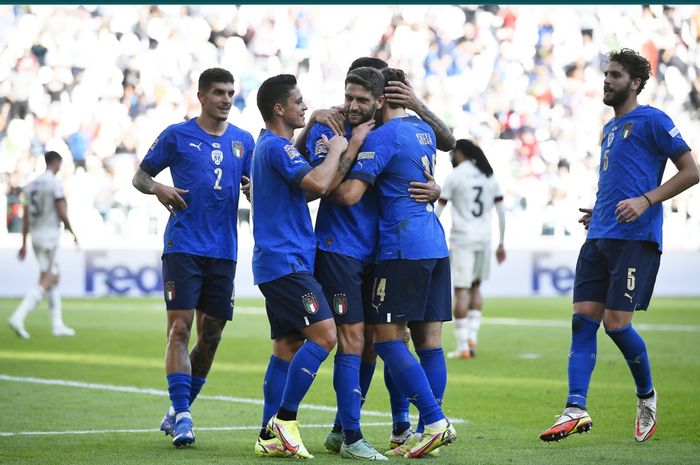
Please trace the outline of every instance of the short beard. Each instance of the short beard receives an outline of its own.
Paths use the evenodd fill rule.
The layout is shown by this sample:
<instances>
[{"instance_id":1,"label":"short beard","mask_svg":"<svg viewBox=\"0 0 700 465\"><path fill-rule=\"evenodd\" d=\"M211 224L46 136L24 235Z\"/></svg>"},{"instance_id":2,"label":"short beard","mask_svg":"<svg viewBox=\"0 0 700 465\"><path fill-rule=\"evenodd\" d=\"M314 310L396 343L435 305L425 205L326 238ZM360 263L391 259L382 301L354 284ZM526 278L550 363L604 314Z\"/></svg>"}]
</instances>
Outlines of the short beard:
<instances>
[{"instance_id":1,"label":"short beard","mask_svg":"<svg viewBox=\"0 0 700 465\"><path fill-rule=\"evenodd\" d=\"M612 96L607 99L603 98L603 103L614 108L619 106L625 103L629 97L631 92L631 81L626 87L618 91L614 92Z\"/></svg>"},{"instance_id":2,"label":"short beard","mask_svg":"<svg viewBox=\"0 0 700 465\"><path fill-rule=\"evenodd\" d=\"M353 127L359 126L359 125L367 122L373 119L376 112L376 106L374 106L374 107L371 111L366 114L362 114L360 120L360 122L352 126Z\"/></svg>"}]
</instances>

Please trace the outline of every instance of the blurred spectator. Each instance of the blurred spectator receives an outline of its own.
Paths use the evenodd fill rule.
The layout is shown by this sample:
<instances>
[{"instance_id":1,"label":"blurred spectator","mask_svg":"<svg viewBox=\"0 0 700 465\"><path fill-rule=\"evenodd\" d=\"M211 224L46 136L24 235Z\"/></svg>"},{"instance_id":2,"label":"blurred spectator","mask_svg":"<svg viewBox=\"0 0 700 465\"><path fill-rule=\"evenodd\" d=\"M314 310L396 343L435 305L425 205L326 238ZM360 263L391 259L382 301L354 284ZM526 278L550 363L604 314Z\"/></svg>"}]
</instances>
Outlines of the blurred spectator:
<instances>
[{"instance_id":1,"label":"blurred spectator","mask_svg":"<svg viewBox=\"0 0 700 465\"><path fill-rule=\"evenodd\" d=\"M611 114L601 105L602 59L611 48L634 47L652 62L655 71L642 98L672 115L695 154L700 148L700 133L695 129L700 119L700 9L697 5L549 6L448 5L374 6L155 5L151 6L111 5L104 6L0 5L0 177L17 181L2 183L9 225L19 213L12 192L44 169L39 155L47 150L70 151L74 168L62 170L67 191L80 199L74 223L82 236L109 243L114 237L160 236L165 222L144 196L134 198L125 172L133 171L162 127L196 115L195 79L206 67L221 66L231 70L237 82L232 122L255 135L263 125L254 103L257 86L272 73L295 73L311 109L342 103L342 82L349 63L358 56L376 55L407 71L417 94L463 138L477 139L487 152L497 154L493 163L504 191L508 214L524 225L509 242L516 249L543 235L584 234L570 222L578 207L591 207L597 176L599 131ZM700 248L700 193L692 189L667 208L674 220L666 223L681 237L691 237L678 246ZM436 181L441 182L449 171L449 163L439 162Z\"/></svg>"}]
</instances>

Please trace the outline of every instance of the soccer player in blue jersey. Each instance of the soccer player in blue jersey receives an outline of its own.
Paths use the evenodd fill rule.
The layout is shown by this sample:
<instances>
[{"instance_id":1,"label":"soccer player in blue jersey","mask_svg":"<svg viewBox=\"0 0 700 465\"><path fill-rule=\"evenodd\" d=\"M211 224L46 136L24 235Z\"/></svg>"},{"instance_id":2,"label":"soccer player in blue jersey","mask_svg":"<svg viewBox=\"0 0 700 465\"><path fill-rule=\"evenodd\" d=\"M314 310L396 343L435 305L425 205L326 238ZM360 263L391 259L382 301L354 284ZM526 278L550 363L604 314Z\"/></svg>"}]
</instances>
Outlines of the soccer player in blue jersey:
<instances>
[{"instance_id":1,"label":"soccer player in blue jersey","mask_svg":"<svg viewBox=\"0 0 700 465\"><path fill-rule=\"evenodd\" d=\"M331 305L338 330L338 347L334 361L334 380L338 409L335 431L328 435L324 445L327 451L339 453L344 458L388 460L364 439L360 427L360 411L363 398L368 389L374 364L363 365L361 357L364 349L365 309L369 307L369 289L373 276L378 214L376 197L371 189L355 205L348 207L334 204L325 198L321 200L317 216L315 232L317 248L315 262L315 277L323 287L326 298ZM348 73L345 82L345 95L346 135L351 135L347 151L357 153L374 123L375 112L384 104L384 79L380 71L367 67L362 67ZM322 163L329 152L322 137L331 138L334 132L329 126L317 123L310 129L307 140L307 149L312 167Z\"/></svg>"},{"instance_id":2,"label":"soccer player in blue jersey","mask_svg":"<svg viewBox=\"0 0 700 465\"><path fill-rule=\"evenodd\" d=\"M328 151L323 162L313 168L291 142L295 129L304 127L305 105L294 75L278 75L264 81L257 93L257 104L266 125L266 130L258 139L252 162L251 194L253 232L255 243L253 258L254 280L265 297L267 313L273 341L272 353L264 381L263 427L254 448L258 456L291 456L301 458L313 458L303 444L296 419L299 405L312 383L321 364L336 344L336 329L331 310L320 285L314 278L315 239L307 203L308 198L328 195L340 183L351 167L355 157L346 152L348 141L338 134L329 139L324 135L322 139Z\"/></svg>"},{"instance_id":3,"label":"soccer player in blue jersey","mask_svg":"<svg viewBox=\"0 0 700 465\"><path fill-rule=\"evenodd\" d=\"M325 209L322 204L317 219L317 240L321 250L329 237L336 243L331 237L335 234L353 237L355 242L361 237L367 249L372 244L376 245L376 236L368 234L367 220L357 221L356 217L362 213L371 215L372 223L376 225L377 217L377 209L366 209L367 202L364 195L358 205L349 207L354 212L345 214L334 212L343 212L343 207L333 207L330 202ZM441 150L450 150L456 142L448 127L428 109L416 96L408 82L393 81L386 83L384 90L386 101L399 104L414 111L433 128L437 136L436 143ZM411 428L409 417L409 403L389 374L385 364L384 379L389 395L391 405L393 424L388 448L393 449L411 440L414 434L421 434L423 425L420 421L416 433ZM359 385L363 402L367 395L376 364L377 355L372 346L372 325L365 325L364 349L362 353L359 371ZM410 182L409 194L417 202L434 202L440 197L440 188L434 181L430 173L425 172L426 182L414 180ZM327 434L324 445L328 452L340 452L344 436L339 413L337 414L332 431ZM381 70L388 67L387 62L375 57L362 57L353 61L348 71L349 74L361 66ZM338 287L339 283L349 282L340 279L323 281L322 275L317 273L331 302L336 294L347 294L348 290ZM354 292L364 295L371 293L373 274L369 265L365 268L360 285L363 289ZM342 324L349 322L352 316L345 315L340 318L336 316L336 321L341 331L349 331L351 326ZM333 273L323 273L330 276L343 273L347 268L336 262L337 266ZM334 221L325 221L324 212L332 212ZM380 111L374 119L378 125L382 124ZM367 312L370 298L365 296L363 303ZM326 237L319 237L318 224L323 225L322 232ZM351 337L355 344L359 344L360 338L355 334ZM407 328L404 338L405 343L411 338ZM359 324L352 324L352 331L358 332ZM308 145L308 151L312 153L316 145ZM363 95L362 99L371 100L372 95ZM367 196L376 197L371 191Z\"/></svg>"},{"instance_id":4,"label":"soccer player in blue jersey","mask_svg":"<svg viewBox=\"0 0 700 465\"><path fill-rule=\"evenodd\" d=\"M173 444L178 447L194 443L190 406L204 385L226 322L232 319L233 311L234 279L237 256L237 214L240 184L249 174L254 142L250 134L227 122L234 96L234 78L227 70L213 67L204 71L199 78L197 95L201 105L201 113L197 118L169 126L158 137L149 150L133 179L134 186L143 193L155 195L171 214L164 235L163 267L164 293L167 311L167 328L166 369L171 405L161 424L161 430L173 436ZM152 178L166 168L170 168L174 187L155 182ZM187 353L193 319L197 319L197 340L192 350Z\"/></svg>"},{"instance_id":5,"label":"soccer player in blue jersey","mask_svg":"<svg viewBox=\"0 0 700 465\"><path fill-rule=\"evenodd\" d=\"M366 321L374 326L374 348L387 366L391 377L406 397L416 405L425 424L424 435L418 440L395 448L389 453L414 458L423 456L456 439L456 431L445 417L440 406L446 385L446 370L441 338L443 322L451 320L451 287L448 254L443 229L434 213L432 203L419 203L412 200L405 187L410 182L421 177L425 170L432 174L435 157L435 136L430 126L418 118L407 115L402 105L387 103L382 110L382 125L367 136L352 172L333 194L334 201L351 206L361 199L370 185L374 185L379 201L379 242L371 305L373 309ZM410 322L413 341L421 363L413 357L403 341L406 325ZM400 70L388 68L382 71L386 81L405 82L405 74Z\"/></svg>"},{"instance_id":6,"label":"soccer player in blue jersey","mask_svg":"<svg viewBox=\"0 0 700 465\"><path fill-rule=\"evenodd\" d=\"M554 441L591 429L592 421L587 410L587 393L597 354L596 337L601 321L607 334L619 348L630 369L636 386L637 408L634 436L640 443L651 438L656 429L657 394L653 386L649 359L644 341L631 325L635 310L646 310L651 298L659 266L662 244L663 202L699 182L698 168L687 145L671 119L663 112L650 106L638 104L637 97L644 87L651 73L650 63L633 50L623 49L609 53L603 86L603 102L614 109L615 117L605 124L602 134L598 189L593 209L580 209L585 214L580 220L588 231L587 238L580 251L576 268L573 302L572 338L568 367L569 390L565 409L552 427L540 434L543 441ZM674 163L679 171L661 185L662 177L668 158Z\"/></svg>"}]
</instances>

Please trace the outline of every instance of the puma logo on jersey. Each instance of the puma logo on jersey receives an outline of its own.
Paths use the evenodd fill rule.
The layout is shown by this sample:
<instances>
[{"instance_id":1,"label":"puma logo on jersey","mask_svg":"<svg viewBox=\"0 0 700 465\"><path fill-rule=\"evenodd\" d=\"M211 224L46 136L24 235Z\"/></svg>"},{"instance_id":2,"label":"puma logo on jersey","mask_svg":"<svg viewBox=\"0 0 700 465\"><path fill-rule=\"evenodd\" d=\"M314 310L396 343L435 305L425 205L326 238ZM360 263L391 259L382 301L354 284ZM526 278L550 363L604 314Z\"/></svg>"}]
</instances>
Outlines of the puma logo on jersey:
<instances>
[{"instance_id":1,"label":"puma logo on jersey","mask_svg":"<svg viewBox=\"0 0 700 465\"><path fill-rule=\"evenodd\" d=\"M189 146L194 147L198 149L198 151L201 151L201 146L202 142L201 142L198 144L196 144L190 141Z\"/></svg>"},{"instance_id":2,"label":"puma logo on jersey","mask_svg":"<svg viewBox=\"0 0 700 465\"><path fill-rule=\"evenodd\" d=\"M633 301L633 297L634 297L633 293L631 296L629 293L625 292L624 295L625 297L629 298L629 299L632 304Z\"/></svg>"}]
</instances>

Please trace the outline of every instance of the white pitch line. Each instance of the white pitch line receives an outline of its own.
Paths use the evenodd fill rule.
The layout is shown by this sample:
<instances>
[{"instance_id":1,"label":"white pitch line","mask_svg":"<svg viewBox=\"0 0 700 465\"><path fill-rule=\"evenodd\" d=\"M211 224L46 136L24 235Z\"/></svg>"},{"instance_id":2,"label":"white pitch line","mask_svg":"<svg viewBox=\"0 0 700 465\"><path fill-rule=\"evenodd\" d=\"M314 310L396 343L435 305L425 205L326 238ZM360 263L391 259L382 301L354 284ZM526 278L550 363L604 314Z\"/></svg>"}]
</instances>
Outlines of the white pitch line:
<instances>
[{"instance_id":1,"label":"white pitch line","mask_svg":"<svg viewBox=\"0 0 700 465\"><path fill-rule=\"evenodd\" d=\"M168 391L148 388L142 388L131 386L122 386L105 384L89 383L67 380L30 377L22 377L0 374L0 381L63 386L68 387L128 393L169 397ZM150 429L142 430L95 430L55 432L0 432L0 436L29 435L76 434L139 432L150 432L155 431ZM259 399L244 398L228 396L222 396L198 395L197 400L210 400L257 405L263 405L263 401ZM329 412L336 412L336 407L324 406L304 403L302 408L306 409ZM369 410L362 410L362 416L391 417L391 413ZM222 430L251 429L259 429L259 425L254 427L222 427ZM467 422L460 418L451 418L450 422L458 424ZM363 423L363 426L381 426L385 423ZM311 427L330 426L326 424L322 425L304 425ZM210 428L196 428L202 430L217 430Z\"/></svg>"},{"instance_id":2,"label":"white pitch line","mask_svg":"<svg viewBox=\"0 0 700 465\"><path fill-rule=\"evenodd\" d=\"M117 429L95 430L77 430L55 431L31 431L9 432L0 432L0 437L25 436L43 436L66 435L110 434L135 433L161 433L160 429ZM260 431L260 425L254 425L252 426L236 426L214 427L196 427L192 428L197 431ZM384 427L393 425L389 422L374 422L368 423L366 422L361 424L364 427ZM333 425L330 423L326 424L303 424L304 429L311 429L328 428Z\"/></svg>"}]
</instances>

